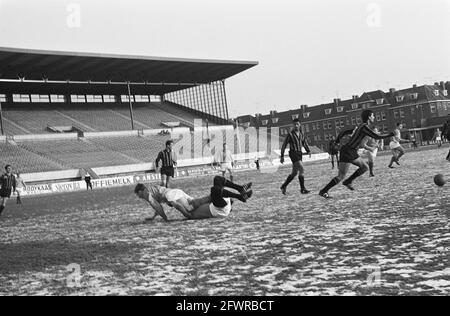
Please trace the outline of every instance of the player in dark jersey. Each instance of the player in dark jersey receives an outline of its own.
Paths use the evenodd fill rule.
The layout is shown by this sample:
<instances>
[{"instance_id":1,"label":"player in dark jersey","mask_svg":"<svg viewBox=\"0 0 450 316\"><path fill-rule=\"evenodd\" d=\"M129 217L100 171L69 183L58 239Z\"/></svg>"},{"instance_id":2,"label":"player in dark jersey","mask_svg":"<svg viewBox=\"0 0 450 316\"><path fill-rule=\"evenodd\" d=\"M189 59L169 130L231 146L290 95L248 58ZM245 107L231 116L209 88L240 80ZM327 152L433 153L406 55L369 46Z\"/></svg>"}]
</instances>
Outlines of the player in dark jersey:
<instances>
[{"instance_id":1,"label":"player in dark jersey","mask_svg":"<svg viewBox=\"0 0 450 316\"><path fill-rule=\"evenodd\" d=\"M172 148L173 144L172 140L166 141L166 148L158 154L155 164L156 170L160 169L159 168L159 163L161 160L162 166L160 170L161 178L161 186L169 188L170 184L170 180L174 178L175 172L175 168L173 168L177 165L177 161L176 155Z\"/></svg>"},{"instance_id":2,"label":"player in dark jersey","mask_svg":"<svg viewBox=\"0 0 450 316\"><path fill-rule=\"evenodd\" d=\"M7 200L10 198L13 192L16 192L16 179L12 172L12 167L8 164L5 168L6 173L3 174L0 179L0 186L1 184L0 195L1 202L0 209L0 216L4 210L5 209Z\"/></svg>"},{"instance_id":3,"label":"player in dark jersey","mask_svg":"<svg viewBox=\"0 0 450 316\"><path fill-rule=\"evenodd\" d=\"M444 124L442 130L442 134L450 143L450 115L449 113L449 118ZM450 162L450 150L446 158L446 160Z\"/></svg>"},{"instance_id":4,"label":"player in dark jersey","mask_svg":"<svg viewBox=\"0 0 450 316\"><path fill-rule=\"evenodd\" d=\"M357 178L367 172L369 168L367 164L358 154L358 149L365 137L369 136L374 139L382 139L394 136L394 134L381 135L374 132L368 125L371 124L375 121L375 114L370 110L364 110L361 116L363 123L359 125L356 129L348 130L341 132L335 142L339 143L342 137L349 134L352 134L351 138L348 143L341 148L340 153L340 159L339 172L338 176L332 179L330 183L323 188L319 193L319 195L325 198L329 198L329 190L338 184L344 179L348 172L350 167L352 164L360 168L346 180L342 183L353 192L354 188L351 183Z\"/></svg>"},{"instance_id":5,"label":"player in dark jersey","mask_svg":"<svg viewBox=\"0 0 450 316\"><path fill-rule=\"evenodd\" d=\"M292 131L287 135L282 146L281 151L281 156L280 161L282 165L284 162L284 156L285 150L288 144L290 148L289 155L293 165L291 173L281 187L282 192L285 196L287 187L294 178L298 175L302 194L307 194L311 192L305 188L304 168L302 162L302 148L304 147L307 153L311 156L311 153L305 136L301 130L301 125L298 119L293 120L294 127Z\"/></svg>"}]
</instances>

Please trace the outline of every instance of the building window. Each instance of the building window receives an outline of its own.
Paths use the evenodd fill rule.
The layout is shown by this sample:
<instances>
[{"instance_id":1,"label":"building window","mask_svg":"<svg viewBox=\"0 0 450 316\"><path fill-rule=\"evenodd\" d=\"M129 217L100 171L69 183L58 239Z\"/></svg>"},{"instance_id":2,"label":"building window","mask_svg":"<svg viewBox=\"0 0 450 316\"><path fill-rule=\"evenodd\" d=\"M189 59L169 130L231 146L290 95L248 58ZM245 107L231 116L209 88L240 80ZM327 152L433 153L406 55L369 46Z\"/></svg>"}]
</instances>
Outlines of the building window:
<instances>
[{"instance_id":1,"label":"building window","mask_svg":"<svg viewBox=\"0 0 450 316\"><path fill-rule=\"evenodd\" d=\"M344 111L344 107L343 106L339 106L338 108L337 106L337 112L341 113L342 112Z\"/></svg>"},{"instance_id":2,"label":"building window","mask_svg":"<svg viewBox=\"0 0 450 316\"><path fill-rule=\"evenodd\" d=\"M88 103L103 103L103 99L101 95L86 95L86 99Z\"/></svg>"},{"instance_id":3,"label":"building window","mask_svg":"<svg viewBox=\"0 0 450 316\"><path fill-rule=\"evenodd\" d=\"M86 103L86 96L84 95L71 95L71 103Z\"/></svg>"},{"instance_id":4,"label":"building window","mask_svg":"<svg viewBox=\"0 0 450 316\"><path fill-rule=\"evenodd\" d=\"M16 103L30 103L30 95L26 94L13 94L13 102Z\"/></svg>"},{"instance_id":5,"label":"building window","mask_svg":"<svg viewBox=\"0 0 450 316\"><path fill-rule=\"evenodd\" d=\"M261 123L262 121L262 125L266 126L268 124L268 120L262 120Z\"/></svg>"},{"instance_id":6,"label":"building window","mask_svg":"<svg viewBox=\"0 0 450 316\"><path fill-rule=\"evenodd\" d=\"M330 115L332 113L332 109L325 109L325 113L326 115Z\"/></svg>"},{"instance_id":7,"label":"building window","mask_svg":"<svg viewBox=\"0 0 450 316\"><path fill-rule=\"evenodd\" d=\"M310 117L310 112L305 112L307 113L303 113L303 117L306 119Z\"/></svg>"},{"instance_id":8,"label":"building window","mask_svg":"<svg viewBox=\"0 0 450 316\"><path fill-rule=\"evenodd\" d=\"M434 90L434 92L435 96L439 96L439 90Z\"/></svg>"},{"instance_id":9,"label":"building window","mask_svg":"<svg viewBox=\"0 0 450 316\"><path fill-rule=\"evenodd\" d=\"M34 103L49 103L50 101L50 96L48 95L38 95L34 94L32 95L31 96L31 102Z\"/></svg>"},{"instance_id":10,"label":"building window","mask_svg":"<svg viewBox=\"0 0 450 316\"><path fill-rule=\"evenodd\" d=\"M341 119L340 124L341 128L344 128L345 127L343 119L342 121Z\"/></svg>"},{"instance_id":11,"label":"building window","mask_svg":"<svg viewBox=\"0 0 450 316\"><path fill-rule=\"evenodd\" d=\"M435 105L431 104L430 105L430 109L431 113L436 113L437 112L436 107Z\"/></svg>"},{"instance_id":12,"label":"building window","mask_svg":"<svg viewBox=\"0 0 450 316\"><path fill-rule=\"evenodd\" d=\"M129 102L130 100L128 95L121 95L121 101L124 102ZM131 99L131 101L134 102L134 97L132 94Z\"/></svg>"},{"instance_id":13,"label":"building window","mask_svg":"<svg viewBox=\"0 0 450 316\"><path fill-rule=\"evenodd\" d=\"M382 121L385 121L386 119L386 115L384 111L380 113L382 114L381 115Z\"/></svg>"},{"instance_id":14,"label":"building window","mask_svg":"<svg viewBox=\"0 0 450 316\"><path fill-rule=\"evenodd\" d=\"M411 109L411 115L415 115L415 106L412 106Z\"/></svg>"},{"instance_id":15,"label":"building window","mask_svg":"<svg viewBox=\"0 0 450 316\"><path fill-rule=\"evenodd\" d=\"M356 118L354 117L351 118L352 125L356 125Z\"/></svg>"},{"instance_id":16,"label":"building window","mask_svg":"<svg viewBox=\"0 0 450 316\"><path fill-rule=\"evenodd\" d=\"M161 102L161 96L157 95L156 96L154 95L150 95L150 102Z\"/></svg>"},{"instance_id":17,"label":"building window","mask_svg":"<svg viewBox=\"0 0 450 316\"><path fill-rule=\"evenodd\" d=\"M305 130L308 134L310 131L310 129L309 124L305 124L304 126L305 128Z\"/></svg>"},{"instance_id":18,"label":"building window","mask_svg":"<svg viewBox=\"0 0 450 316\"><path fill-rule=\"evenodd\" d=\"M272 122L273 124L277 124L279 120L279 118L272 118Z\"/></svg>"},{"instance_id":19,"label":"building window","mask_svg":"<svg viewBox=\"0 0 450 316\"><path fill-rule=\"evenodd\" d=\"M357 124L361 124L362 122L362 118L358 116L356 119Z\"/></svg>"},{"instance_id":20,"label":"building window","mask_svg":"<svg viewBox=\"0 0 450 316\"><path fill-rule=\"evenodd\" d=\"M381 116L379 112L377 112L376 115L376 121L379 121L377 122L381 121Z\"/></svg>"},{"instance_id":21,"label":"building window","mask_svg":"<svg viewBox=\"0 0 450 316\"><path fill-rule=\"evenodd\" d=\"M104 95L103 98L104 103L115 103L116 101L116 97L113 95Z\"/></svg>"},{"instance_id":22,"label":"building window","mask_svg":"<svg viewBox=\"0 0 450 316\"><path fill-rule=\"evenodd\" d=\"M4 94L0 94L0 102L6 102L6 95Z\"/></svg>"},{"instance_id":23,"label":"building window","mask_svg":"<svg viewBox=\"0 0 450 316\"><path fill-rule=\"evenodd\" d=\"M328 125L326 121L324 121L323 124L323 128L324 130L328 129Z\"/></svg>"},{"instance_id":24,"label":"building window","mask_svg":"<svg viewBox=\"0 0 450 316\"><path fill-rule=\"evenodd\" d=\"M399 118L399 114L397 110L396 109L393 113L394 115L394 119L398 119Z\"/></svg>"},{"instance_id":25,"label":"building window","mask_svg":"<svg viewBox=\"0 0 450 316\"><path fill-rule=\"evenodd\" d=\"M50 102L53 103L65 103L66 101L66 99L64 95L50 95Z\"/></svg>"},{"instance_id":26,"label":"building window","mask_svg":"<svg viewBox=\"0 0 450 316\"><path fill-rule=\"evenodd\" d=\"M135 102L144 103L148 103L150 100L148 95L135 95Z\"/></svg>"},{"instance_id":27,"label":"building window","mask_svg":"<svg viewBox=\"0 0 450 316\"><path fill-rule=\"evenodd\" d=\"M332 127L332 122L330 121L328 121L328 129L330 129L331 131Z\"/></svg>"},{"instance_id":28,"label":"building window","mask_svg":"<svg viewBox=\"0 0 450 316\"><path fill-rule=\"evenodd\" d=\"M384 101L384 100L382 97L381 99L377 99L376 102L377 105L382 105Z\"/></svg>"},{"instance_id":29,"label":"building window","mask_svg":"<svg viewBox=\"0 0 450 316\"><path fill-rule=\"evenodd\" d=\"M340 128L340 122L339 121L335 121L335 128L338 129Z\"/></svg>"},{"instance_id":30,"label":"building window","mask_svg":"<svg viewBox=\"0 0 450 316\"><path fill-rule=\"evenodd\" d=\"M404 98L404 96L396 96L396 101L399 102L403 102Z\"/></svg>"},{"instance_id":31,"label":"building window","mask_svg":"<svg viewBox=\"0 0 450 316\"><path fill-rule=\"evenodd\" d=\"M416 128L417 126L417 121L416 120L412 120L412 124L413 128Z\"/></svg>"},{"instance_id":32,"label":"building window","mask_svg":"<svg viewBox=\"0 0 450 316\"><path fill-rule=\"evenodd\" d=\"M351 106L353 110L359 109L358 108L358 103L352 103Z\"/></svg>"},{"instance_id":33,"label":"building window","mask_svg":"<svg viewBox=\"0 0 450 316\"><path fill-rule=\"evenodd\" d=\"M448 96L448 90L443 90L443 94L444 96Z\"/></svg>"},{"instance_id":34,"label":"building window","mask_svg":"<svg viewBox=\"0 0 450 316\"><path fill-rule=\"evenodd\" d=\"M405 114L404 110L400 109L400 118L405 118Z\"/></svg>"},{"instance_id":35,"label":"building window","mask_svg":"<svg viewBox=\"0 0 450 316\"><path fill-rule=\"evenodd\" d=\"M292 115L292 120L298 119L299 117L299 116L297 113L296 115Z\"/></svg>"},{"instance_id":36,"label":"building window","mask_svg":"<svg viewBox=\"0 0 450 316\"><path fill-rule=\"evenodd\" d=\"M418 96L418 93L412 93L411 96L412 101L413 100L417 100Z\"/></svg>"},{"instance_id":37,"label":"building window","mask_svg":"<svg viewBox=\"0 0 450 316\"><path fill-rule=\"evenodd\" d=\"M348 118L346 118L346 125L349 126L350 126L350 119Z\"/></svg>"}]
</instances>

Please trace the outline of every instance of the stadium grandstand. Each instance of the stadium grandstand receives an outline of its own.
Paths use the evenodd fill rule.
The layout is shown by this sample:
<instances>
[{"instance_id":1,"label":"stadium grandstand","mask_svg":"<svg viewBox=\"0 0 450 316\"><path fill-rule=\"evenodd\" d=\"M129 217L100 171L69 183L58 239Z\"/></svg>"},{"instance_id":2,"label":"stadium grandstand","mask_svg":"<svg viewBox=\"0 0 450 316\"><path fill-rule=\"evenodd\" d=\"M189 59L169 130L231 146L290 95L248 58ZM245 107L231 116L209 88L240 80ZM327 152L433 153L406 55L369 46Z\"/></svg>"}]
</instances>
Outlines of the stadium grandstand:
<instances>
[{"instance_id":1,"label":"stadium grandstand","mask_svg":"<svg viewBox=\"0 0 450 316\"><path fill-rule=\"evenodd\" d=\"M0 48L0 164L14 164L15 170L28 174L28 180L33 180L32 174L78 169L146 164L153 162L158 151L162 149L167 139L184 140L191 143L191 153L186 157L196 158L194 151L202 151L206 139L211 138L209 130L225 130L231 128L226 95L225 80L255 66L257 62L243 61L202 60L65 52L44 51L9 48ZM39 180L53 180L40 174ZM250 147L232 144L242 150ZM224 141L217 135L217 141Z\"/></svg>"}]
</instances>

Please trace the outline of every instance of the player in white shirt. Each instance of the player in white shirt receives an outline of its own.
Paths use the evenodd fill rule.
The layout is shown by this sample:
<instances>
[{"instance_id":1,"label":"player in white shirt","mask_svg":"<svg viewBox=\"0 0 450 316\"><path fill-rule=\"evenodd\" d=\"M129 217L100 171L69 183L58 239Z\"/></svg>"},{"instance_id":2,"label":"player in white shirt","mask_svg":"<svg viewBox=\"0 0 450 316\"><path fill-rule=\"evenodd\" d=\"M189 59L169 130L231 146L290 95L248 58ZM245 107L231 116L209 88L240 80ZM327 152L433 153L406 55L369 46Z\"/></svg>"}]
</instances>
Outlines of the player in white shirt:
<instances>
[{"instance_id":1,"label":"player in white shirt","mask_svg":"<svg viewBox=\"0 0 450 316\"><path fill-rule=\"evenodd\" d=\"M26 184L22 178L21 177L20 173L18 173L16 177L16 184L17 200L16 204L22 205L21 197L23 193L26 189Z\"/></svg>"},{"instance_id":2,"label":"player in white shirt","mask_svg":"<svg viewBox=\"0 0 450 316\"><path fill-rule=\"evenodd\" d=\"M394 130L394 135L391 140L390 144L390 148L392 151L393 155L391 159L391 161L389 165L389 168L394 168L393 165L394 161L397 165L400 165L399 160L405 153L404 149L401 145L402 142L408 142L410 141L401 138L401 130L403 129L403 125L402 123L398 123L397 125L397 129Z\"/></svg>"},{"instance_id":3,"label":"player in white shirt","mask_svg":"<svg viewBox=\"0 0 450 316\"><path fill-rule=\"evenodd\" d=\"M232 198L245 202L251 197L253 193L250 189L252 184L249 183L243 186L235 184L220 176L214 177L214 184L209 195L201 198L195 199L187 194L183 191L178 189L169 189L158 186L151 186L147 187L143 184L138 184L135 189L135 193L138 197L147 201L155 211L155 215L147 220L152 220L159 214L165 221L169 220L163 209L162 204L165 204L178 210L188 219L193 219L220 218L227 217L230 213L232 209ZM239 194L228 191L224 188L231 188L239 192Z\"/></svg>"}]
</instances>

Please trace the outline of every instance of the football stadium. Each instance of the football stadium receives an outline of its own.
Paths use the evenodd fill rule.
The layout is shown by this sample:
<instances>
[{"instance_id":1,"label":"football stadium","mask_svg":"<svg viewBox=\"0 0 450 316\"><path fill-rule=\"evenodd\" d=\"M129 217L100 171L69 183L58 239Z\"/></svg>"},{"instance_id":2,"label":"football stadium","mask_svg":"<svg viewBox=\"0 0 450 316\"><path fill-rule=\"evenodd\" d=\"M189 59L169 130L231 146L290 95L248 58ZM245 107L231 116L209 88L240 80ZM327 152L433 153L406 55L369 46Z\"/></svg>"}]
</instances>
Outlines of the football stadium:
<instances>
[{"instance_id":1,"label":"football stadium","mask_svg":"<svg viewBox=\"0 0 450 316\"><path fill-rule=\"evenodd\" d=\"M253 61L197 60L0 48L0 112L1 118L0 165L10 165L26 184L19 205L12 194L0 219L0 295L447 295L450 287L448 256L450 236L448 186L435 186L433 177L448 170L447 145L407 149L401 166L392 170L386 167L391 159L389 150L379 155L374 178L360 177L356 193L341 185L334 190L332 200L324 199L316 193L334 174L327 153L312 145L303 159L306 183L312 194L300 195L296 184L288 188L285 197L278 188L291 172L290 163L280 164L280 152L284 139L277 128L250 128L229 119L225 80L259 65ZM171 185L194 197L208 195L214 177L222 174L218 155L226 143L233 156L233 175L235 183L253 183L253 196L243 203L236 202L229 217L187 221L181 213L168 205L163 206L169 222L159 217L148 220L155 212L149 204L137 198L133 191L137 184L157 185L161 182L154 160L170 139L178 162ZM86 177L91 177L91 187L87 185Z\"/></svg>"}]
</instances>

